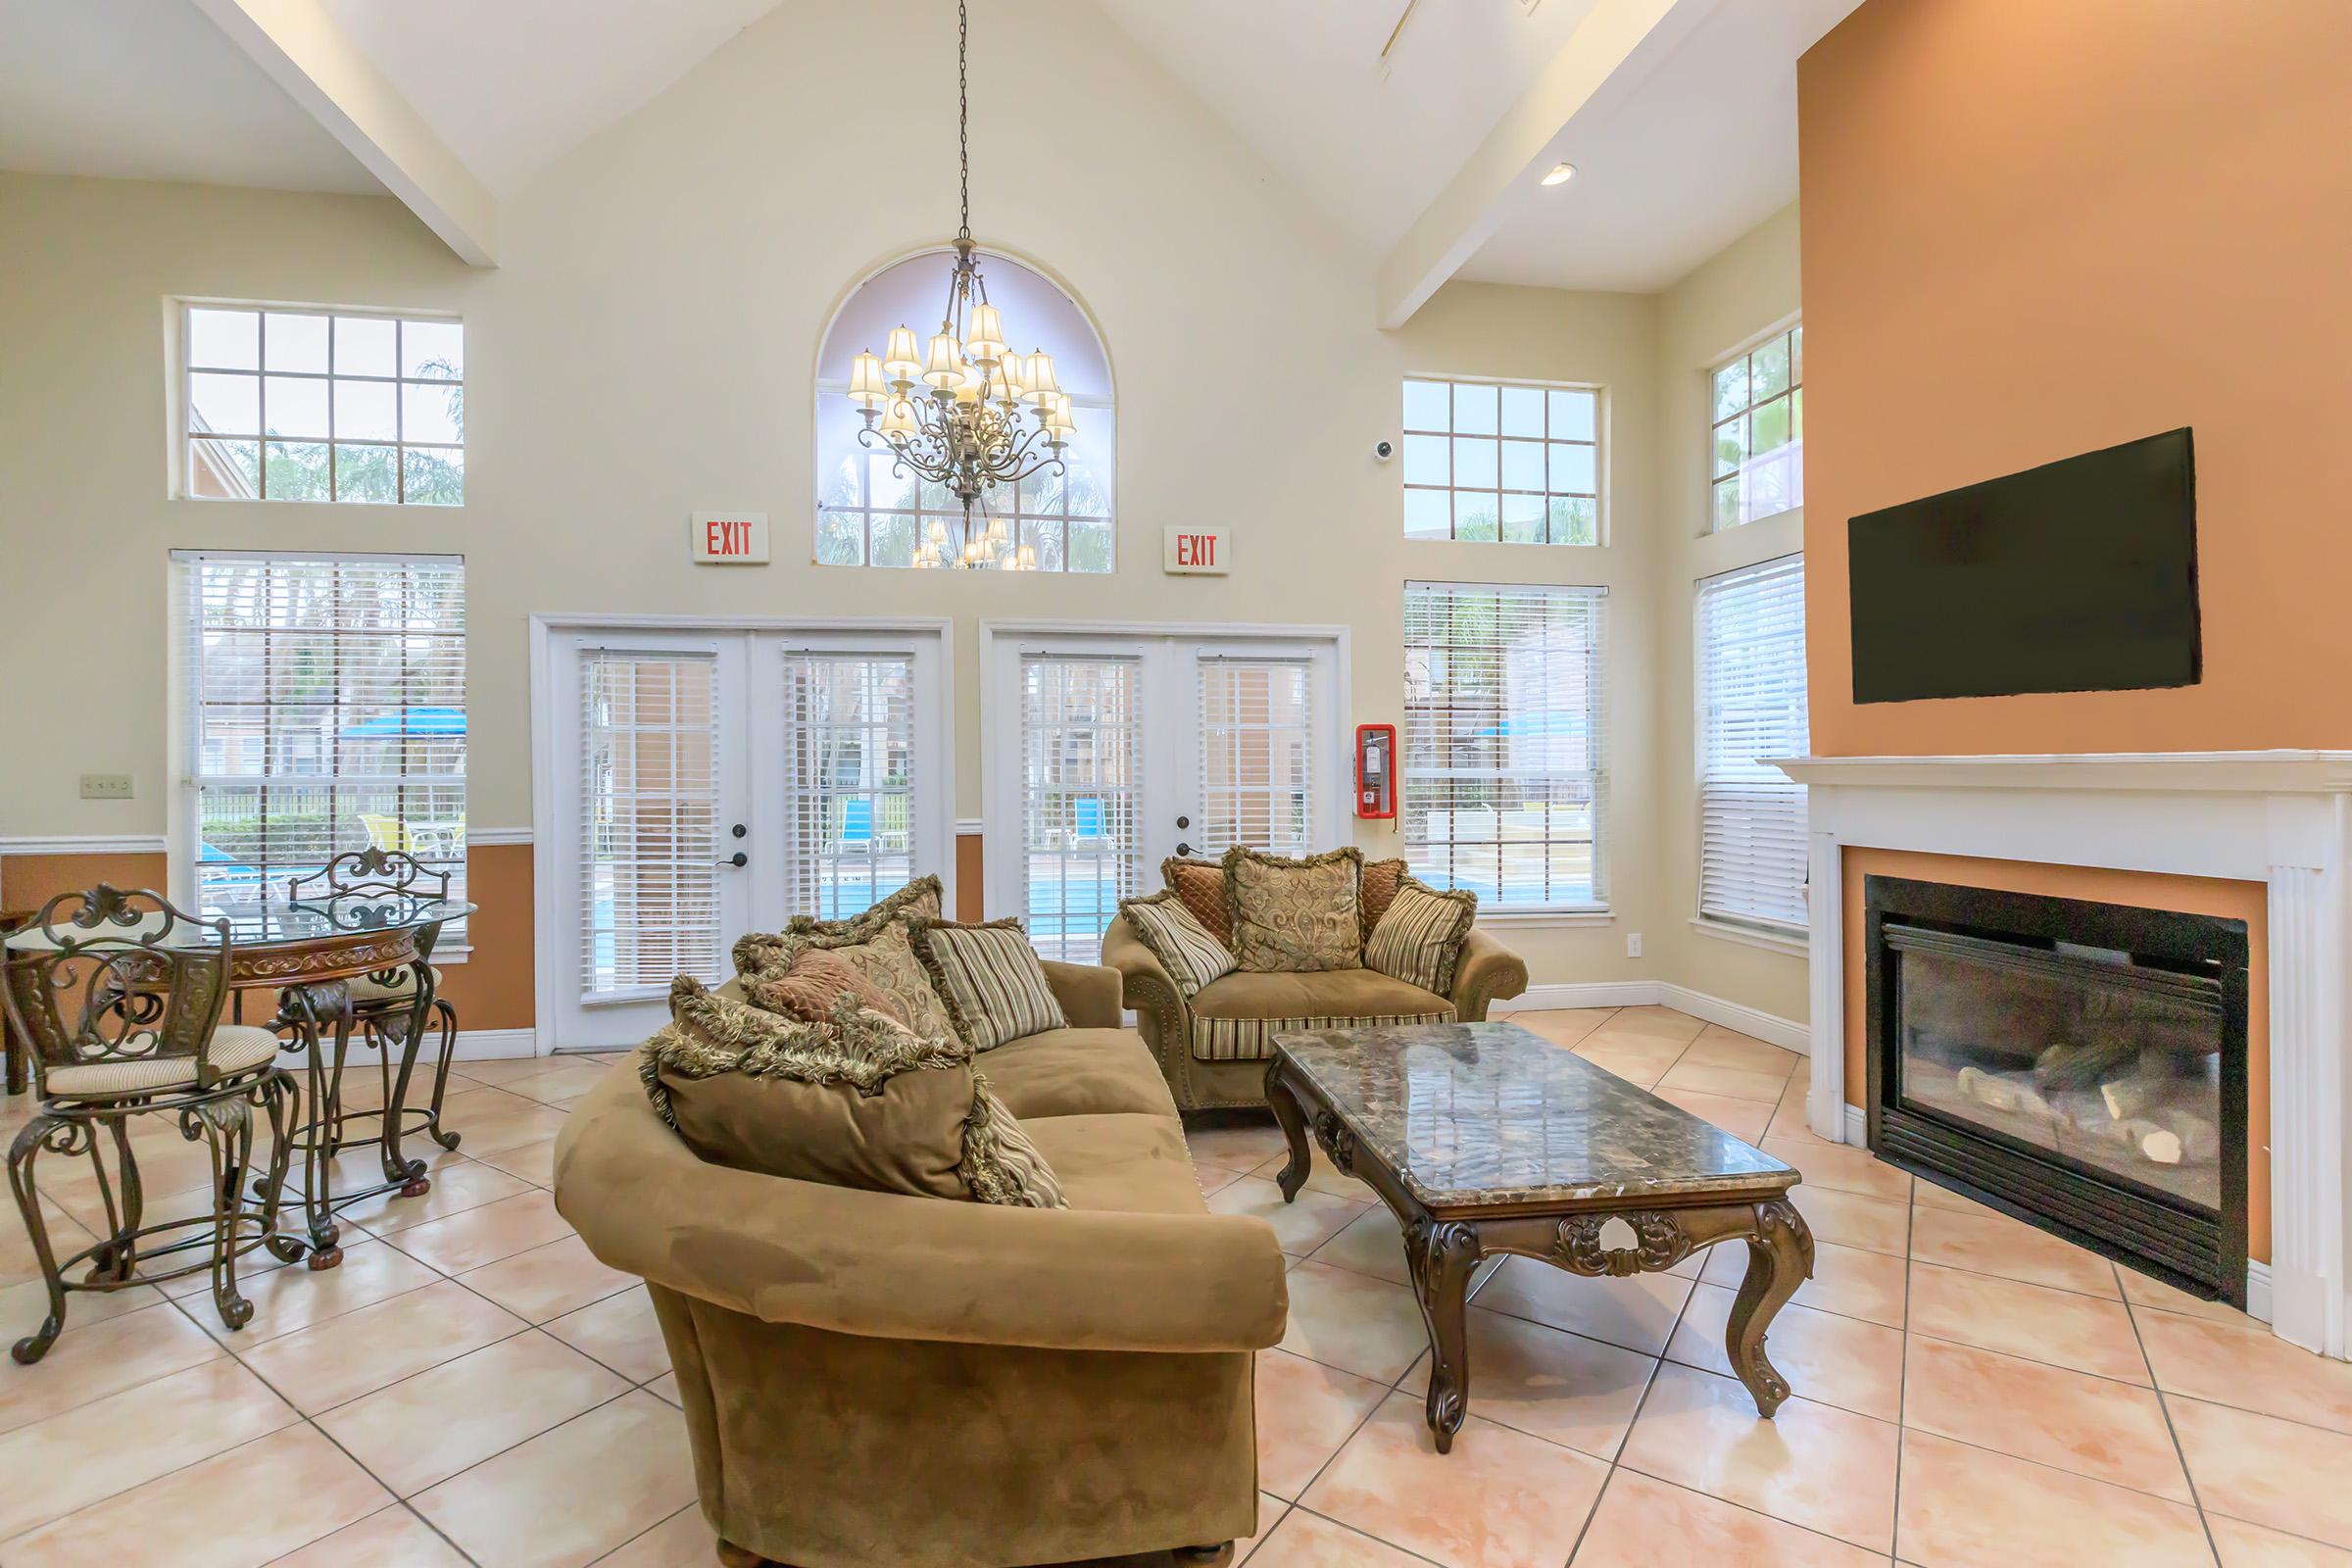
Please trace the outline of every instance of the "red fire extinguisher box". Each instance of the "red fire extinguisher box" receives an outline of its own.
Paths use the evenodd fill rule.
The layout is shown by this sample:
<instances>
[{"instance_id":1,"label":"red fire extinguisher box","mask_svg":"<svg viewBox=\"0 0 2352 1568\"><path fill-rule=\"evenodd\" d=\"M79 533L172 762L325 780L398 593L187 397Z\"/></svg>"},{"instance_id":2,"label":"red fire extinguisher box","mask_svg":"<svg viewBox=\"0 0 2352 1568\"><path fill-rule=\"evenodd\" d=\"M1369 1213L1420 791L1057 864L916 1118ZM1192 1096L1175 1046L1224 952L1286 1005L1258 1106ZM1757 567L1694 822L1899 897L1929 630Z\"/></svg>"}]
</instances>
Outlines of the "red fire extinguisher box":
<instances>
[{"instance_id":1,"label":"red fire extinguisher box","mask_svg":"<svg viewBox=\"0 0 2352 1568\"><path fill-rule=\"evenodd\" d=\"M1395 760L1396 727L1388 724L1366 724L1357 726L1355 733L1355 816L1367 819L1384 819L1396 817Z\"/></svg>"}]
</instances>

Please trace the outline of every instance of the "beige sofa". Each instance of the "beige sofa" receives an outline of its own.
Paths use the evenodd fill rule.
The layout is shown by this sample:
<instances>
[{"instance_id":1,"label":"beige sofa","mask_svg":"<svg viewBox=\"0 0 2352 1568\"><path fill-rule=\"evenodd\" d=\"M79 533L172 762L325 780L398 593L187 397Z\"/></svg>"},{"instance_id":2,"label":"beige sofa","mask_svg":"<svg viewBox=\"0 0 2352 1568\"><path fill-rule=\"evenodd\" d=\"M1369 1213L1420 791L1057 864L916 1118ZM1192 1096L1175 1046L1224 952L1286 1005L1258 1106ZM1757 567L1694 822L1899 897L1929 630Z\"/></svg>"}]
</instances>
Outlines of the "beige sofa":
<instances>
[{"instance_id":1,"label":"beige sofa","mask_svg":"<svg viewBox=\"0 0 2352 1568\"><path fill-rule=\"evenodd\" d=\"M1188 1003L1161 963L1122 915L1111 920L1102 939L1102 960L1123 976L1123 997L1178 1105L1187 1109L1263 1104L1266 1064L1273 1035L1283 1028L1327 1027L1350 1022L1483 1021L1493 1001L1519 996L1527 987L1525 960L1490 934L1474 928L1462 948L1450 995L1441 996L1367 968L1295 973L1234 972L1200 989Z\"/></svg>"},{"instance_id":2,"label":"beige sofa","mask_svg":"<svg viewBox=\"0 0 2352 1568\"><path fill-rule=\"evenodd\" d=\"M1288 1314L1283 1256L1263 1220L1208 1213L1168 1090L1140 1039L1120 1025L1121 979L1112 969L1047 964L1071 1026L1000 1045L978 1064L1064 1185L1070 1211L1036 1210L826 1187L704 1163L654 1112L633 1070L615 1071L576 1108L556 1148L556 1204L601 1261L646 1278L679 1384L705 1513L725 1544L723 1562L769 1558L801 1568L1000 1568L1227 1543L1257 1529L1251 1353L1280 1340Z\"/></svg>"}]
</instances>

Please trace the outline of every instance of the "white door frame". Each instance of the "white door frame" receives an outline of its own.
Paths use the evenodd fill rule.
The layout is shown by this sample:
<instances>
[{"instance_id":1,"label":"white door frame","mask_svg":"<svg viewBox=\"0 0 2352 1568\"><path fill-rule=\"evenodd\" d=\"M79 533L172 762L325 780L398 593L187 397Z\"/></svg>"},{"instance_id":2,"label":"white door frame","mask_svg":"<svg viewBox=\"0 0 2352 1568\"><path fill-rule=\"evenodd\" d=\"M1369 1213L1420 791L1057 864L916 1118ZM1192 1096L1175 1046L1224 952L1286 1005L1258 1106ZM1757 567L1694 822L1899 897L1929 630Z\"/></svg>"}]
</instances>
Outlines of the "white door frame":
<instances>
[{"instance_id":1,"label":"white door frame","mask_svg":"<svg viewBox=\"0 0 2352 1568\"><path fill-rule=\"evenodd\" d=\"M983 874L984 918L1019 913L1017 860L1000 848L1019 841L1018 748L1005 740L1006 726L1018 727L1018 712L1002 711L1001 663L1026 640L1099 641L1101 649L1126 651L1153 641L1229 643L1251 653L1270 653L1269 645L1308 645L1332 655L1333 686L1330 726L1317 758L1318 770L1330 770L1317 784L1312 819L1317 837L1348 843L1350 817L1340 806L1341 780L1351 777L1352 703L1351 629L1345 624L1125 621L1073 619L984 619L979 626L979 686L981 818L985 856ZM1156 765L1147 757L1142 777L1152 779Z\"/></svg>"},{"instance_id":2,"label":"white door frame","mask_svg":"<svg viewBox=\"0 0 2352 1568\"><path fill-rule=\"evenodd\" d=\"M533 865L533 989L536 1054L552 1054L561 962L558 936L564 916L548 903L563 875L560 858L571 848L560 842L557 791L564 718L554 702L556 643L573 634L806 634L843 637L911 635L936 637L942 673L936 706L936 732L930 739L941 765L944 797L952 813L955 799L956 716L954 627L948 617L750 616L716 614L635 614L600 612L533 612L528 616ZM937 869L945 888L947 907L955 907L955 850L951 822L939 823L940 858Z\"/></svg>"}]
</instances>

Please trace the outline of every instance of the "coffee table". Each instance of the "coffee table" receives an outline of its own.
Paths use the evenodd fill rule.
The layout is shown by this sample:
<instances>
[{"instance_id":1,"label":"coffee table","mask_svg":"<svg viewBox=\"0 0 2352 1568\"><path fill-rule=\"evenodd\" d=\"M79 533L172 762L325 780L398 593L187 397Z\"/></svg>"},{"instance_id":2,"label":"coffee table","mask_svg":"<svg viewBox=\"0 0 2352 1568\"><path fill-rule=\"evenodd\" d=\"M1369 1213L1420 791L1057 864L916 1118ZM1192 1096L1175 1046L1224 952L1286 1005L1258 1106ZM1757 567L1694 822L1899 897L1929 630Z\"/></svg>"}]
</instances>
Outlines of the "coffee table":
<instances>
[{"instance_id":1,"label":"coffee table","mask_svg":"<svg viewBox=\"0 0 2352 1568\"><path fill-rule=\"evenodd\" d=\"M1475 1265L1489 1254L1517 1253L1592 1278L1672 1269L1696 1250L1733 1238L1746 1241L1749 1262L1729 1317L1728 1358L1764 1417L1771 1417L1791 1390L1764 1353L1767 1326L1813 1269L1814 1239L1787 1194L1801 1178L1793 1168L1571 1053L1506 1021L1285 1032L1277 1037L1266 1079L1267 1099L1288 1139L1290 1162L1277 1179L1286 1200L1294 1200L1310 1170L1310 1134L1337 1169L1368 1183L1402 1224L1407 1266L1434 1352L1425 1411L1440 1453L1446 1452L1466 1415L1470 1378L1465 1334L1466 1294ZM1611 1221L1630 1227L1631 1245L1610 1245Z\"/></svg>"}]
</instances>

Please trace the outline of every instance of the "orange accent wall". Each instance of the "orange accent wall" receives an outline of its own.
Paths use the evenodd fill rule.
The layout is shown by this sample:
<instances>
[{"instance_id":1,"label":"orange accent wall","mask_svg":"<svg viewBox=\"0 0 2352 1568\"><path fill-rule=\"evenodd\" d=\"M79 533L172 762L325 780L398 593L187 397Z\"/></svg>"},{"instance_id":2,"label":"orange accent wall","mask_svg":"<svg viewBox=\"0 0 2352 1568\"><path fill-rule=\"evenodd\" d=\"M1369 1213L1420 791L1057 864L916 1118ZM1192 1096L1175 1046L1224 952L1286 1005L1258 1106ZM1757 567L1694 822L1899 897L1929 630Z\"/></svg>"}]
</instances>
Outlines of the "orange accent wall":
<instances>
[{"instance_id":1,"label":"orange accent wall","mask_svg":"<svg viewBox=\"0 0 2352 1568\"><path fill-rule=\"evenodd\" d=\"M956 837L956 891L955 918L959 921L978 921L984 918L983 841L981 834L966 834Z\"/></svg>"},{"instance_id":2,"label":"orange accent wall","mask_svg":"<svg viewBox=\"0 0 2352 1568\"><path fill-rule=\"evenodd\" d=\"M2343 587L2352 580L2352 529L2344 525L2342 378L2352 360L2352 5L2340 0L2267 0L2258 7L2137 0L1869 0L1799 62L1801 225L1806 328L1808 633L1813 751L1823 755L2158 751L2352 744L2352 684L2339 679ZM2205 678L2189 689L1853 705L1844 537L1850 515L2183 424L2195 428Z\"/></svg>"},{"instance_id":3,"label":"orange accent wall","mask_svg":"<svg viewBox=\"0 0 2352 1568\"><path fill-rule=\"evenodd\" d=\"M1858 1103L1866 1092L1867 1003L1863 882L1868 875L1895 876L1995 890L2190 912L2244 921L2249 945L2248 1046L2249 1257L2266 1263L2270 1258L2270 1127L2267 991L2267 890L2262 883L1850 847L1842 853L1844 1071L1847 1101Z\"/></svg>"},{"instance_id":4,"label":"orange accent wall","mask_svg":"<svg viewBox=\"0 0 2352 1568\"><path fill-rule=\"evenodd\" d=\"M0 907L35 912L50 899L62 893L87 890L104 881L124 888L164 890L169 884L168 857L163 854L19 854L0 858Z\"/></svg>"}]
</instances>

